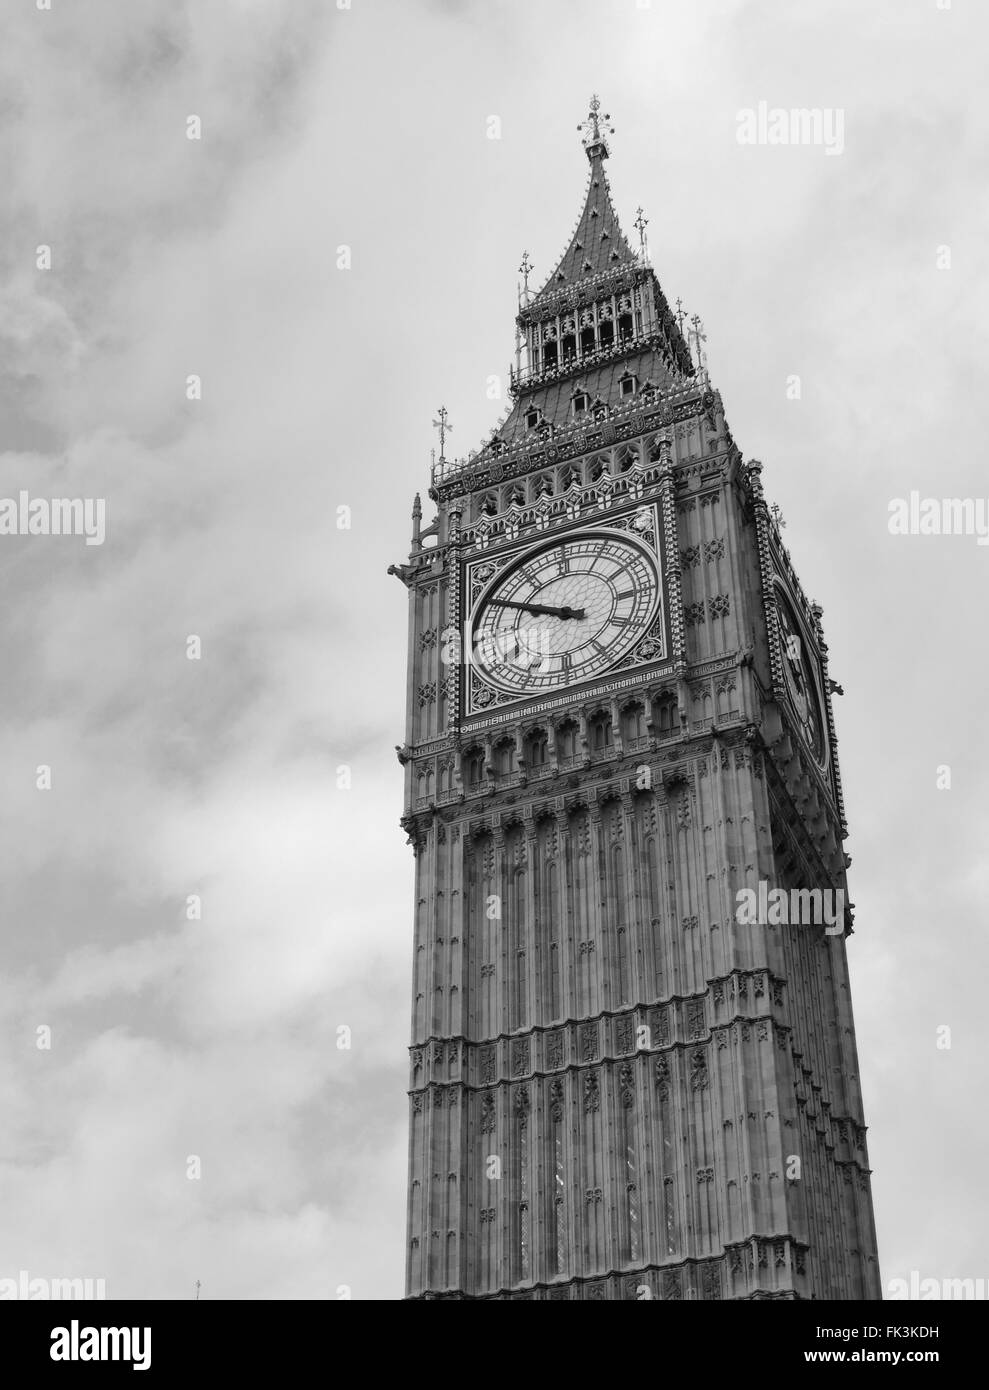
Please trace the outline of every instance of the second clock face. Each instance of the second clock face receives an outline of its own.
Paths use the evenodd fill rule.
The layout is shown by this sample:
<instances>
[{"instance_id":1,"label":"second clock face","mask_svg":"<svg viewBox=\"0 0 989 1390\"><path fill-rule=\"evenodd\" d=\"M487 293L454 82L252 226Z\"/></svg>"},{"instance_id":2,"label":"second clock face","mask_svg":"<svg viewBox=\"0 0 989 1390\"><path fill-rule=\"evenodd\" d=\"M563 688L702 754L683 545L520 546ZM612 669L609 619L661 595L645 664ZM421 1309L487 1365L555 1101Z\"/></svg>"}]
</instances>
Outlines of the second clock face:
<instances>
[{"instance_id":1,"label":"second clock face","mask_svg":"<svg viewBox=\"0 0 989 1390\"><path fill-rule=\"evenodd\" d=\"M788 693L802 731L818 763L823 766L826 761L826 742L824 718L809 652L800 635L801 630L792 610L782 593L777 591L777 603L783 650L783 667Z\"/></svg>"},{"instance_id":2,"label":"second clock face","mask_svg":"<svg viewBox=\"0 0 989 1390\"><path fill-rule=\"evenodd\" d=\"M566 687L596 677L620 661L645 635L657 614L660 592L656 564L648 548L629 535L606 531L578 533L534 549L499 574L479 600L472 623L472 660L484 679L500 689L518 694L541 693Z\"/></svg>"}]
</instances>

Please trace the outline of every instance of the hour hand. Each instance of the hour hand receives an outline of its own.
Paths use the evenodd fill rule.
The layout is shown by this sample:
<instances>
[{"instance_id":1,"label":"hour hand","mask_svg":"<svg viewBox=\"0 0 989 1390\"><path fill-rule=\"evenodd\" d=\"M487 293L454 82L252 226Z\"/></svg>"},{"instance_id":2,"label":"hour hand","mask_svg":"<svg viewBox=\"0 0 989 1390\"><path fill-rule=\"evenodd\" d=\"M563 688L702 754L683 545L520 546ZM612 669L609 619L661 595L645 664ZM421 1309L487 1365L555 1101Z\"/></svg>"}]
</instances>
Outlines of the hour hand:
<instances>
[{"instance_id":1,"label":"hour hand","mask_svg":"<svg viewBox=\"0 0 989 1390\"><path fill-rule=\"evenodd\" d=\"M523 603L505 600L490 599L491 606L498 606L522 610L537 615L546 615L559 617L565 619L581 619L585 617L585 610L573 608L569 606L551 606L532 603Z\"/></svg>"}]
</instances>

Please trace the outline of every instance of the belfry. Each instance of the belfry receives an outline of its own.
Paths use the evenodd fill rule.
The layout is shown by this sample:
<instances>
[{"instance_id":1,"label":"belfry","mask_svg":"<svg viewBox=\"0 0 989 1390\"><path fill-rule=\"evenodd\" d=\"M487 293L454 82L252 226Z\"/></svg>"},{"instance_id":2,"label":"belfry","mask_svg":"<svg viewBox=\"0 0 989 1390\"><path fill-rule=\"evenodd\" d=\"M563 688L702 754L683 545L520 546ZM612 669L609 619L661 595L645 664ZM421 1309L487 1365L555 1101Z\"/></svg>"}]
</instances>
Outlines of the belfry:
<instances>
[{"instance_id":1,"label":"belfry","mask_svg":"<svg viewBox=\"0 0 989 1390\"><path fill-rule=\"evenodd\" d=\"M806 598L763 490L760 462L743 459L707 370L701 321L672 310L650 261L641 209L636 248L622 234L605 172L610 130L596 97L582 130L589 171L583 207L567 249L537 292L524 257L510 413L475 455L435 459L429 492L437 517L424 528L417 498L409 562L393 567L409 590L409 639L404 826L416 855L410 1067L407 1295L414 1298L561 1299L880 1299L881 1290L846 953L852 918L847 896L844 814L821 608ZM778 889L794 900L844 903L839 923L737 910Z\"/></svg>"}]
</instances>

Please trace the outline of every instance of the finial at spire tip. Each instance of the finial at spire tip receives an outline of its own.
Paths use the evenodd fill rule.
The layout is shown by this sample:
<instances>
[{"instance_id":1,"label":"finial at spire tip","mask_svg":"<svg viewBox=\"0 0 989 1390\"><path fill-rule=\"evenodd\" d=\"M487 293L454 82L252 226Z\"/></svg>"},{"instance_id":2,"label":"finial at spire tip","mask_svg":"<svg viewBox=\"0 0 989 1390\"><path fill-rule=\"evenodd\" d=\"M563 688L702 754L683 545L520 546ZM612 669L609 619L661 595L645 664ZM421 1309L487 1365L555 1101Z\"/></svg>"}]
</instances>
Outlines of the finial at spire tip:
<instances>
[{"instance_id":1,"label":"finial at spire tip","mask_svg":"<svg viewBox=\"0 0 989 1390\"><path fill-rule=\"evenodd\" d=\"M601 102L596 93L591 96L587 118L578 125L577 130L584 132L582 142L590 161L596 157L607 158L610 153L605 135L615 133L609 123L611 118L608 113L600 114Z\"/></svg>"}]
</instances>

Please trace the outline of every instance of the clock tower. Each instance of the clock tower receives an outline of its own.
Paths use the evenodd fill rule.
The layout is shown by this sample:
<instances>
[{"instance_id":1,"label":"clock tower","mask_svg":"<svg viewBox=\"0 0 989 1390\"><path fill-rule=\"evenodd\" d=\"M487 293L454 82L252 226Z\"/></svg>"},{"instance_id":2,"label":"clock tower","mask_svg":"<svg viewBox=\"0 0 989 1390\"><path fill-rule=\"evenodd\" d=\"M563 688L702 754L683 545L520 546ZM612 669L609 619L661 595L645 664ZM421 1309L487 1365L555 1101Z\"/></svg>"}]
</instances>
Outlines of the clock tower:
<instances>
[{"instance_id":1,"label":"clock tower","mask_svg":"<svg viewBox=\"0 0 989 1390\"><path fill-rule=\"evenodd\" d=\"M637 249L622 234L606 180L607 122L595 98L583 130L589 173L582 213L562 258L538 293L530 291L526 256L509 413L479 452L459 461L444 457L445 413L429 492L437 517L424 528L417 497L409 563L392 567L410 591L404 824L415 854L407 1269L409 1297L514 1299L880 1299L881 1292L847 964L846 833L821 608L805 597L754 460L744 461L706 368L700 323L672 311L648 257L641 214Z\"/></svg>"}]
</instances>

